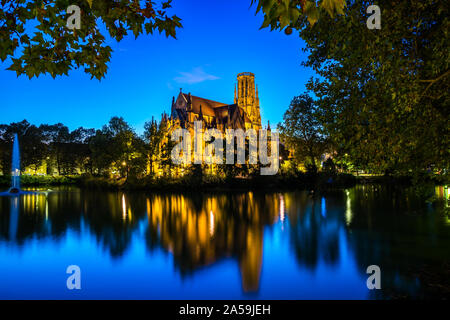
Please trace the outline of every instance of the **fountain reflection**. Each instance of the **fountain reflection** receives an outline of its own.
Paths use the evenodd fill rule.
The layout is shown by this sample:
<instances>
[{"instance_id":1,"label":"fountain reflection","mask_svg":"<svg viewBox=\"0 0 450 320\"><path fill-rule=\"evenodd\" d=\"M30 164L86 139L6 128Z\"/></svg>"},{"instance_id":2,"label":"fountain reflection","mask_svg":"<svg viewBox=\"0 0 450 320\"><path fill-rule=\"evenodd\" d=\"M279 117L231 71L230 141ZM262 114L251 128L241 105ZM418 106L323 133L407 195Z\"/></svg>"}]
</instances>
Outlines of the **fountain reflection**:
<instances>
[{"instance_id":1,"label":"fountain reflection","mask_svg":"<svg viewBox=\"0 0 450 320\"><path fill-rule=\"evenodd\" d=\"M18 214L19 206L19 198L15 197L11 199L10 215L9 236L9 240L15 240L16 238L18 224L19 212Z\"/></svg>"}]
</instances>

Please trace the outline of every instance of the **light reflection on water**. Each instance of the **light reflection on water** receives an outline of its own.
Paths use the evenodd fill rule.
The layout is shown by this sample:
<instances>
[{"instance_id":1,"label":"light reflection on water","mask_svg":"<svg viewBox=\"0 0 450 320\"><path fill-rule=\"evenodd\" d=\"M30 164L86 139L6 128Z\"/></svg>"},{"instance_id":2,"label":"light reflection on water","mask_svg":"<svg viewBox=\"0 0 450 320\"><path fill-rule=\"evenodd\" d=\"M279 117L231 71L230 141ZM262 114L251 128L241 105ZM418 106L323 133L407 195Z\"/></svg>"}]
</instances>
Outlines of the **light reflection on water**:
<instances>
[{"instance_id":1,"label":"light reflection on water","mask_svg":"<svg viewBox=\"0 0 450 320\"><path fill-rule=\"evenodd\" d=\"M393 292L411 296L420 296L422 289L421 282L406 272L409 266L423 263L437 265L449 261L448 241L450 233L448 219L438 207L424 204L405 191L369 186L358 186L351 189L312 196L306 192L258 193L254 192L184 195L86 191L75 189L62 189L52 193L23 195L19 197L0 197L0 298L64 298L207 299L330 299L353 299L386 298ZM372 264L380 265L382 272L382 291L376 292L367 290L365 269ZM72 264L79 265L82 271L82 291L66 290L66 267ZM435 193L444 197L449 196L438 188Z\"/></svg>"}]
</instances>

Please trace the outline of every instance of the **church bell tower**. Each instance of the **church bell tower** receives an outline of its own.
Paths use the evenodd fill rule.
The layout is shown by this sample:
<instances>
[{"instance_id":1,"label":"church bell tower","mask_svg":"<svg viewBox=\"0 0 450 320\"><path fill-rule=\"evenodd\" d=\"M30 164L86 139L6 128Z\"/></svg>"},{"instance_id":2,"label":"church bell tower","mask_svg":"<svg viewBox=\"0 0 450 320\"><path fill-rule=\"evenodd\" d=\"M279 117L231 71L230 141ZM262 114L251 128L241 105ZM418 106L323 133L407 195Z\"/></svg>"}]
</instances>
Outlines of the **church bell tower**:
<instances>
[{"instance_id":1,"label":"church bell tower","mask_svg":"<svg viewBox=\"0 0 450 320\"><path fill-rule=\"evenodd\" d=\"M237 75L237 89L235 86L235 96L234 103L235 103L246 112L251 122L253 128L257 130L261 129L261 122L259 100L258 93L258 89L255 83L255 74L248 72L244 72Z\"/></svg>"}]
</instances>

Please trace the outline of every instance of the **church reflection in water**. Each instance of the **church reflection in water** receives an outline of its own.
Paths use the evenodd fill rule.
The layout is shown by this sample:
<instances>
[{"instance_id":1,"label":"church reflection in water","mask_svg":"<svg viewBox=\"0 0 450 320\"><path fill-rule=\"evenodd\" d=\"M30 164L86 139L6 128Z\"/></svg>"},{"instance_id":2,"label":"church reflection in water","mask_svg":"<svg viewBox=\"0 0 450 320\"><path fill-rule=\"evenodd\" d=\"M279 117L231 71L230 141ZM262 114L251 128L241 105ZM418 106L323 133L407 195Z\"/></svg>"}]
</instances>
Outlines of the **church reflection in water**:
<instances>
[{"instance_id":1,"label":"church reflection in water","mask_svg":"<svg viewBox=\"0 0 450 320\"><path fill-rule=\"evenodd\" d=\"M242 285L245 291L253 291L258 289L262 260L264 226L272 224L276 220L279 209L279 202L274 200L274 196L255 195L251 192L237 195L220 195L212 197L186 197L181 195L163 196L154 196L147 199L147 209L149 224L147 239L150 247L158 244L173 254L181 273L189 273L200 267L209 265L224 257L232 257L238 260L242 279Z\"/></svg>"},{"instance_id":2,"label":"church reflection in water","mask_svg":"<svg viewBox=\"0 0 450 320\"><path fill-rule=\"evenodd\" d=\"M361 274L365 274L365 267L375 261L384 261L388 264L395 264L395 258L390 253L393 248L385 242L392 236L378 238L374 236L368 237L357 230L384 230L386 225L397 228L396 232L401 236L403 230L396 223L401 217L384 214L389 207L393 213L399 205L403 207L416 207L403 197L387 190L384 202L380 202L380 196L368 187L362 186L346 191L338 191L333 194L313 197L306 192L267 193L249 192L244 193L192 194L152 194L112 192L97 192L74 189L60 190L48 193L23 195L19 197L0 197L0 245L27 246L27 241L49 239L54 242L64 241L65 234L70 230L83 236L87 233L95 238L97 246L106 250L113 259L120 259L125 256L133 241L141 241L149 252L160 250L169 252L173 259L177 272L183 277L189 277L202 268L214 265L225 258L237 261L240 272L243 292L255 292L259 290L263 260L264 234L277 228L289 239L286 244L300 267L313 270L322 262L331 266L338 263L341 258L344 246L351 251ZM405 234L411 234L411 228L418 227L405 224ZM419 249L427 250L422 238ZM410 236L409 241L415 242Z\"/></svg>"}]
</instances>

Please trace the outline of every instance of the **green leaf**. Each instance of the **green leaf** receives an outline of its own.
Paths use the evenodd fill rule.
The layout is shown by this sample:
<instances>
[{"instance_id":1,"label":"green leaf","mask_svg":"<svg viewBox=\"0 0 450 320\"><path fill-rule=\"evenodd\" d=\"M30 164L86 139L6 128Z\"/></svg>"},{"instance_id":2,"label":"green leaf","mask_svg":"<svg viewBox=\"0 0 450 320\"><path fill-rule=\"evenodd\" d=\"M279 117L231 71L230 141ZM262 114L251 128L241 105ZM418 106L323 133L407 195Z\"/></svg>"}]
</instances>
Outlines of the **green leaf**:
<instances>
[{"instance_id":1,"label":"green leaf","mask_svg":"<svg viewBox=\"0 0 450 320\"><path fill-rule=\"evenodd\" d=\"M296 7L294 8L290 8L289 12L290 18L293 23L296 23L300 15L300 11Z\"/></svg>"},{"instance_id":2,"label":"green leaf","mask_svg":"<svg viewBox=\"0 0 450 320\"><path fill-rule=\"evenodd\" d=\"M263 23L260 28L261 29L267 28L270 24L270 20L266 17L268 16L264 16L264 20Z\"/></svg>"},{"instance_id":3,"label":"green leaf","mask_svg":"<svg viewBox=\"0 0 450 320\"><path fill-rule=\"evenodd\" d=\"M264 12L268 12L273 6L274 5L276 0L261 0L262 6Z\"/></svg>"},{"instance_id":4,"label":"green leaf","mask_svg":"<svg viewBox=\"0 0 450 320\"><path fill-rule=\"evenodd\" d=\"M308 1L305 6L305 14L307 17L308 21L311 25L312 26L318 21L319 17L319 11L315 4L315 3Z\"/></svg>"},{"instance_id":5,"label":"green leaf","mask_svg":"<svg viewBox=\"0 0 450 320\"><path fill-rule=\"evenodd\" d=\"M331 17L334 17L334 13L336 12L339 14L344 14L344 12L343 10L346 4L346 1L344 0L323 0L320 5L322 8L326 10Z\"/></svg>"}]
</instances>

